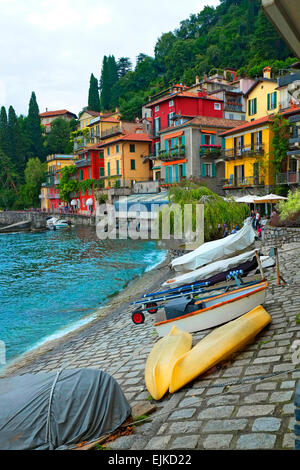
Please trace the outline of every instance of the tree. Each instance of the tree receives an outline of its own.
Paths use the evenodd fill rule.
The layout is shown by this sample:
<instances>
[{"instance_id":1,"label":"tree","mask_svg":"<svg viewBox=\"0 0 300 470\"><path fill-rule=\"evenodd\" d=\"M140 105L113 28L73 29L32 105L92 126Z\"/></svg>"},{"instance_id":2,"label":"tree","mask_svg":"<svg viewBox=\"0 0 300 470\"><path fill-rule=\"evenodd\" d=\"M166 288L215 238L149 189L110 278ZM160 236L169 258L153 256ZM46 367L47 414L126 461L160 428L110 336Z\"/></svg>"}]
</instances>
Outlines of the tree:
<instances>
[{"instance_id":1,"label":"tree","mask_svg":"<svg viewBox=\"0 0 300 470\"><path fill-rule=\"evenodd\" d=\"M108 57L104 56L103 61L100 82L100 88L101 92L100 101L102 110L109 110L115 103L112 102L111 90L114 85L118 80L118 74L117 65L113 55Z\"/></svg>"},{"instance_id":2,"label":"tree","mask_svg":"<svg viewBox=\"0 0 300 470\"><path fill-rule=\"evenodd\" d=\"M8 124L7 128L8 132L9 148L8 155L11 159L17 171L19 176L19 180L23 180L24 171L25 167L25 160L26 146L22 134L18 119L15 112L14 108L10 105L8 115Z\"/></svg>"},{"instance_id":3,"label":"tree","mask_svg":"<svg viewBox=\"0 0 300 470\"><path fill-rule=\"evenodd\" d=\"M25 170L25 184L21 188L20 192L21 204L25 207L39 207L40 203L39 197L41 185L45 178L46 167L46 163L41 161L39 158L30 158L27 163Z\"/></svg>"},{"instance_id":4,"label":"tree","mask_svg":"<svg viewBox=\"0 0 300 470\"><path fill-rule=\"evenodd\" d=\"M70 136L71 130L69 122L62 118L56 118L51 125L51 131L47 137L46 144L47 154L67 154L72 153L72 145L70 142Z\"/></svg>"},{"instance_id":5,"label":"tree","mask_svg":"<svg viewBox=\"0 0 300 470\"><path fill-rule=\"evenodd\" d=\"M91 73L89 90L88 101L88 108L91 110L99 112L100 110L100 102L98 85L98 81L95 76Z\"/></svg>"},{"instance_id":6,"label":"tree","mask_svg":"<svg viewBox=\"0 0 300 470\"><path fill-rule=\"evenodd\" d=\"M132 70L132 64L129 58L127 57L120 57L117 63L117 69L118 77L119 79L125 75L128 72Z\"/></svg>"},{"instance_id":7,"label":"tree","mask_svg":"<svg viewBox=\"0 0 300 470\"><path fill-rule=\"evenodd\" d=\"M36 100L36 96L34 92L32 92L29 105L29 109L27 121L27 131L29 139L30 144L30 148L29 150L32 157L37 157L41 159L44 159L43 143L41 123L38 105Z\"/></svg>"},{"instance_id":8,"label":"tree","mask_svg":"<svg viewBox=\"0 0 300 470\"><path fill-rule=\"evenodd\" d=\"M15 182L17 178L17 175L15 171L14 166L10 158L0 149L0 208L11 209L13 206L17 197L18 193L17 187Z\"/></svg>"},{"instance_id":9,"label":"tree","mask_svg":"<svg viewBox=\"0 0 300 470\"><path fill-rule=\"evenodd\" d=\"M6 110L4 106L1 107L0 116L0 148L7 156L9 153L9 145L8 126L7 115Z\"/></svg>"}]
</instances>

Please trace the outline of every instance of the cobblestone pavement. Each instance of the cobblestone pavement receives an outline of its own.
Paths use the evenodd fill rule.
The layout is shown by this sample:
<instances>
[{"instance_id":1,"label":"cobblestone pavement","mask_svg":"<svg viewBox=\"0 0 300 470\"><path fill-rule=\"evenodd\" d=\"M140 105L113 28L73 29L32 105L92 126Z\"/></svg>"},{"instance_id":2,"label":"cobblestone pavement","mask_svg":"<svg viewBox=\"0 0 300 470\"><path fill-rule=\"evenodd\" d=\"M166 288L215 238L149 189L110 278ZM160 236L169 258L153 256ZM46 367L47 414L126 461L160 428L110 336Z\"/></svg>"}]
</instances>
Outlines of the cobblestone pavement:
<instances>
[{"instance_id":1,"label":"cobblestone pavement","mask_svg":"<svg viewBox=\"0 0 300 470\"><path fill-rule=\"evenodd\" d=\"M272 322L249 346L231 360L191 383L173 395L168 395L157 403L157 410L151 417L151 421L137 427L133 435L121 437L109 445L109 449L165 449L290 449L294 447L294 411L293 400L295 387L300 376L300 366L291 362L291 343L300 337L300 325L296 323L296 315L300 313L300 243L290 243L279 249L281 274L288 283L285 287L277 286L275 269L267 270L267 277L270 283L265 307L272 317ZM131 322L130 307L121 313L113 313L61 345L40 356L24 368L14 370L14 374L54 370L67 364L67 368L82 367L91 367L103 369L115 377L132 406L150 398L144 382L144 368L147 357L158 337L153 327L153 319L149 314L144 325L136 326ZM193 345L206 335L207 331L193 334ZM279 372L282 373L258 381L257 377Z\"/></svg>"}]
</instances>

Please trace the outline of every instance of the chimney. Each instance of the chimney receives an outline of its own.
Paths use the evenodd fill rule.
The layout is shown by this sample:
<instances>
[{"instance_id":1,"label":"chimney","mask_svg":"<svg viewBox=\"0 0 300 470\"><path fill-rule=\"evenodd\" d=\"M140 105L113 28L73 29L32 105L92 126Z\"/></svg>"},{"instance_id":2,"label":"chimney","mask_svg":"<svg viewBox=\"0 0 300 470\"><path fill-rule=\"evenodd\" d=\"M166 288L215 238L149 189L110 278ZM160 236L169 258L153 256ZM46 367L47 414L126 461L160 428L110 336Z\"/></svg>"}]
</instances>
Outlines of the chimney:
<instances>
[{"instance_id":1,"label":"chimney","mask_svg":"<svg viewBox=\"0 0 300 470\"><path fill-rule=\"evenodd\" d=\"M196 76L195 79L196 80L195 83L198 84L199 82L199 76Z\"/></svg>"},{"instance_id":2,"label":"chimney","mask_svg":"<svg viewBox=\"0 0 300 470\"><path fill-rule=\"evenodd\" d=\"M263 71L263 77L269 79L271 79L271 69L272 71L271 67L268 66L264 68Z\"/></svg>"}]
</instances>

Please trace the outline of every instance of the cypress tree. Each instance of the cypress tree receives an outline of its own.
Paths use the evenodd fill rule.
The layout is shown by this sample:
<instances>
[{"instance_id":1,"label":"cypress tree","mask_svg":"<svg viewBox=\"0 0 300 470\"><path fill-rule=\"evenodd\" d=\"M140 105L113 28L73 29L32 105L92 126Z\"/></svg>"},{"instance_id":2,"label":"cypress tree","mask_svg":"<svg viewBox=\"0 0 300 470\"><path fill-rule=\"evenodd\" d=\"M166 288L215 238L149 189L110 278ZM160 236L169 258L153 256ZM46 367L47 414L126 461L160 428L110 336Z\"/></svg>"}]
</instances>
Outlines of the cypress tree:
<instances>
[{"instance_id":1,"label":"cypress tree","mask_svg":"<svg viewBox=\"0 0 300 470\"><path fill-rule=\"evenodd\" d=\"M0 147L4 154L8 155L9 153L9 145L8 126L7 115L6 110L4 106L1 107L0 116Z\"/></svg>"},{"instance_id":2,"label":"cypress tree","mask_svg":"<svg viewBox=\"0 0 300 470\"><path fill-rule=\"evenodd\" d=\"M18 172L20 177L22 177L24 172L25 164L25 144L22 135L18 120L14 108L10 106L8 114L8 130L9 148L8 155L11 159L14 164L16 169Z\"/></svg>"},{"instance_id":3,"label":"cypress tree","mask_svg":"<svg viewBox=\"0 0 300 470\"><path fill-rule=\"evenodd\" d=\"M109 110L112 104L111 95L111 90L113 86L118 80L118 71L116 62L113 55L108 57L104 56L103 61L100 82L101 98L100 96L101 108L103 110Z\"/></svg>"},{"instance_id":4,"label":"cypress tree","mask_svg":"<svg viewBox=\"0 0 300 470\"><path fill-rule=\"evenodd\" d=\"M90 81L89 91L88 100L88 108L91 110L99 112L100 110L100 102L98 86L98 81L93 74L91 74Z\"/></svg>"},{"instance_id":5,"label":"cypress tree","mask_svg":"<svg viewBox=\"0 0 300 470\"><path fill-rule=\"evenodd\" d=\"M36 96L34 92L32 92L29 105L29 109L27 121L27 131L30 142L30 152L33 157L37 157L43 160L44 156L43 141L42 135L41 122L39 114L39 110L38 105L36 100Z\"/></svg>"}]
</instances>

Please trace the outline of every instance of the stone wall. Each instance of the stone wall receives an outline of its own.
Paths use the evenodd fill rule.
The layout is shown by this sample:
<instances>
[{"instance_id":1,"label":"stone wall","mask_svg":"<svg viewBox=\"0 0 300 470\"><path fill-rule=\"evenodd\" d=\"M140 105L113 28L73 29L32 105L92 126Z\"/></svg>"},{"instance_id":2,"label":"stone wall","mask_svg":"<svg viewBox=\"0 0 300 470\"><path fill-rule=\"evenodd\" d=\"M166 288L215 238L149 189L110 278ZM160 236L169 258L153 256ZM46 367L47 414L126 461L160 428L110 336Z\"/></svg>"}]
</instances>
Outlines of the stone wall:
<instances>
[{"instance_id":1,"label":"stone wall","mask_svg":"<svg viewBox=\"0 0 300 470\"><path fill-rule=\"evenodd\" d=\"M274 227L272 226L268 225L265 227L264 234L264 241L268 243L268 242L287 243L296 242L300 242L300 228L282 227Z\"/></svg>"},{"instance_id":2,"label":"stone wall","mask_svg":"<svg viewBox=\"0 0 300 470\"><path fill-rule=\"evenodd\" d=\"M88 225L95 226L95 216L91 216L74 214L59 215L57 214L21 211L5 211L0 213L0 227L2 227L20 222L27 220L31 220L32 223L31 228L35 230L46 228L46 218L53 216L71 220L71 223L75 225Z\"/></svg>"}]
</instances>

